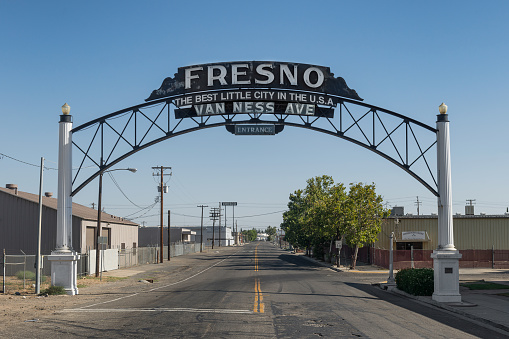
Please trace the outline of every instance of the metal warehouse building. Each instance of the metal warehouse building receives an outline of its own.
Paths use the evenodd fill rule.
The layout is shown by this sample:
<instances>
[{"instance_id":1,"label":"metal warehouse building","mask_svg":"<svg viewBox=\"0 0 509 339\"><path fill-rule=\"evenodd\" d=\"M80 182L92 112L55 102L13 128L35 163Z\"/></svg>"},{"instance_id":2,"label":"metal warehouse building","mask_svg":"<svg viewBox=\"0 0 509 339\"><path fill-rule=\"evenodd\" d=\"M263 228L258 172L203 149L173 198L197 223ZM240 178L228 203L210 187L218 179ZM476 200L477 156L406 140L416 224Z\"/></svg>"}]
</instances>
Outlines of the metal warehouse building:
<instances>
[{"instance_id":1,"label":"metal warehouse building","mask_svg":"<svg viewBox=\"0 0 509 339\"><path fill-rule=\"evenodd\" d=\"M37 236L39 212L39 195L19 191L16 185L8 184L5 189L0 187L0 250L5 249L7 254L18 254L22 251L28 255L37 253ZM73 203L72 208L73 215L72 220L73 233L72 248L79 253L85 253L89 249L94 249L97 230L97 223L98 211L85 206ZM138 224L129 221L103 212L101 216L102 226L102 235L108 238L108 248L136 248L138 243ZM50 254L56 247L57 203L57 199L51 197L51 194L47 194L42 199L43 206L42 219L41 253L45 255Z\"/></svg>"},{"instance_id":2,"label":"metal warehouse building","mask_svg":"<svg viewBox=\"0 0 509 339\"><path fill-rule=\"evenodd\" d=\"M392 215L383 222L381 232L378 237L378 241L370 248L369 261L384 267L388 267L391 232L394 232L394 268L413 267L432 267L431 252L437 248L438 240L438 215L413 215L407 214L405 215ZM453 215L454 239L454 244L463 256L460 260L460 267L478 267L509 268L509 214L499 215L473 215L473 209L467 209L467 215Z\"/></svg>"}]
</instances>

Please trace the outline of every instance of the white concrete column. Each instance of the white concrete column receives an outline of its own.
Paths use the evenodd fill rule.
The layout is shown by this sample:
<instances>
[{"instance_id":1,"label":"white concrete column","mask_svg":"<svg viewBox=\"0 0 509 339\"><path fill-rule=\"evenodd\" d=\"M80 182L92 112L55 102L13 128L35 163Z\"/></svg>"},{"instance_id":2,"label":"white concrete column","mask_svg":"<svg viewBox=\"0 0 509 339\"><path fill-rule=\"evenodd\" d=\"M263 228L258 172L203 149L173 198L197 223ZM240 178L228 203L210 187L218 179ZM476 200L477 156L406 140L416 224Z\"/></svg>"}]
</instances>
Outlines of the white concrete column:
<instances>
[{"instance_id":1,"label":"white concrete column","mask_svg":"<svg viewBox=\"0 0 509 339\"><path fill-rule=\"evenodd\" d=\"M72 116L69 114L70 108L66 103L62 108L63 115L60 116L59 129L59 144L58 177L57 224L56 237L56 248L48 258L51 263L51 284L54 286L62 286L70 296L78 294L77 281L77 262L79 255L72 248L72 153Z\"/></svg>"},{"instance_id":2,"label":"white concrete column","mask_svg":"<svg viewBox=\"0 0 509 339\"><path fill-rule=\"evenodd\" d=\"M452 194L451 171L450 144L449 124L448 115L445 113L437 116L437 151L438 191L439 195L438 200L438 249L447 250L456 250L454 245L453 230Z\"/></svg>"},{"instance_id":3,"label":"white concrete column","mask_svg":"<svg viewBox=\"0 0 509 339\"><path fill-rule=\"evenodd\" d=\"M58 168L58 186L57 219L57 227L56 250L60 252L70 252L72 245L72 199L71 195L72 189L72 119L72 115L61 115L59 125L59 145Z\"/></svg>"},{"instance_id":4,"label":"white concrete column","mask_svg":"<svg viewBox=\"0 0 509 339\"><path fill-rule=\"evenodd\" d=\"M433 300L440 302L461 302L461 296L459 292L459 260L462 256L456 249L454 245L453 228L452 201L451 167L450 148L449 122L447 112L447 106L443 104L439 106L440 113L437 117L437 165L438 187L438 246L431 256L434 260L434 287Z\"/></svg>"}]
</instances>

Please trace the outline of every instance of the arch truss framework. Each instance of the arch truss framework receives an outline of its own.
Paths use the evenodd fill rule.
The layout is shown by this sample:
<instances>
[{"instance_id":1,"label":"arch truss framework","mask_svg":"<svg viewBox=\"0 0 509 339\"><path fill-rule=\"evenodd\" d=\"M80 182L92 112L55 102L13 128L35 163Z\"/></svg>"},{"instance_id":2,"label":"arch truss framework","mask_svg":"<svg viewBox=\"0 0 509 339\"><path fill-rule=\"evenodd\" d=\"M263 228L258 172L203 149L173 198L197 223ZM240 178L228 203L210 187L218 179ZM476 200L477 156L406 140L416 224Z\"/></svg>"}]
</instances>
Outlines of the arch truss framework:
<instances>
[{"instance_id":1,"label":"arch truss framework","mask_svg":"<svg viewBox=\"0 0 509 339\"><path fill-rule=\"evenodd\" d=\"M351 99L335 97L335 107L324 108L321 114L319 106L316 115L309 115L285 113L234 113L227 110L223 113L197 116L188 113L193 109L175 106L183 96L174 96L137 105L101 117L72 129L72 143L80 155L79 165L73 176L72 183L72 197L102 172L137 152L165 140L188 133L205 129L224 126L231 131L235 125L276 125L280 131L285 127L298 127L323 133L343 139L365 148L385 158L405 171L417 180L436 196L438 196L437 179L432 169L436 167L436 155L437 129L398 113ZM92 175L86 168L97 168Z\"/></svg>"}]
</instances>

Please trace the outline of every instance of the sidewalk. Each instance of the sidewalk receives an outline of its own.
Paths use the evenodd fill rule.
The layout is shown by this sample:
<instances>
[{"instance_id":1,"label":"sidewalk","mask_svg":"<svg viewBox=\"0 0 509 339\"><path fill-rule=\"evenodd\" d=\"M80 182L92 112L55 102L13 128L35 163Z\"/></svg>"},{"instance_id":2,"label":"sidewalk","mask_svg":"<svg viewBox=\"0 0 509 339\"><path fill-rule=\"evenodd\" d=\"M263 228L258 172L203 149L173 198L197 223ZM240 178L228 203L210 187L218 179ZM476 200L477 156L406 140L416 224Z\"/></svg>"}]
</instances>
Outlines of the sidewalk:
<instances>
[{"instance_id":1,"label":"sidewalk","mask_svg":"<svg viewBox=\"0 0 509 339\"><path fill-rule=\"evenodd\" d=\"M413 296L399 290L395 287L391 288L387 288L386 281L376 284L389 293L393 293L404 296L408 298L452 312L490 326L509 332L509 289L495 290L471 290L466 287L460 286L460 293L462 297L462 303L440 303L432 300L431 296ZM501 284L509 285L509 269L467 268L462 268L460 271L460 283L464 282L484 280ZM384 274L388 277L389 271L370 265L359 263L356 270L351 270L343 266L339 268L328 263L323 262L303 255L302 257L314 262L319 265L326 267L339 272L345 272L361 274Z\"/></svg>"}]
</instances>

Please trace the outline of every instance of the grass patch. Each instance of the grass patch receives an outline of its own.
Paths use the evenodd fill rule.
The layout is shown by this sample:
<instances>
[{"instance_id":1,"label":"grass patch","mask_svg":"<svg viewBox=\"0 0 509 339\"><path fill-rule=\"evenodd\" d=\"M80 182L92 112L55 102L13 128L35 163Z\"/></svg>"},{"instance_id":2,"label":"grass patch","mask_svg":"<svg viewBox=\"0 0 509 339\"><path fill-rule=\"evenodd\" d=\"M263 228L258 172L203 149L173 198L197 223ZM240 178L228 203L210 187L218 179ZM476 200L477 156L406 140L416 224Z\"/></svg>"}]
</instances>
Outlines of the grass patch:
<instances>
[{"instance_id":1,"label":"grass patch","mask_svg":"<svg viewBox=\"0 0 509 339\"><path fill-rule=\"evenodd\" d=\"M505 285L491 282L479 281L474 282L462 283L460 285L468 288L471 290L492 290L505 289L509 289L509 285Z\"/></svg>"},{"instance_id":2,"label":"grass patch","mask_svg":"<svg viewBox=\"0 0 509 339\"><path fill-rule=\"evenodd\" d=\"M19 271L15 273L15 276L20 280L24 280L22 279L34 281L36 280L36 275L34 272L28 271ZM40 280L41 278L41 283L47 282L46 281L47 277L43 275L41 275Z\"/></svg>"},{"instance_id":3,"label":"grass patch","mask_svg":"<svg viewBox=\"0 0 509 339\"><path fill-rule=\"evenodd\" d=\"M41 294L56 295L63 295L67 294L63 286L51 286L46 289L41 291Z\"/></svg>"},{"instance_id":4,"label":"grass patch","mask_svg":"<svg viewBox=\"0 0 509 339\"><path fill-rule=\"evenodd\" d=\"M128 279L128 277L103 277L104 280L105 278L108 282L112 282L124 280Z\"/></svg>"},{"instance_id":5,"label":"grass patch","mask_svg":"<svg viewBox=\"0 0 509 339\"><path fill-rule=\"evenodd\" d=\"M30 271L19 271L15 273L15 274L18 279L23 280L24 278L27 280L35 280L35 273Z\"/></svg>"},{"instance_id":6,"label":"grass patch","mask_svg":"<svg viewBox=\"0 0 509 339\"><path fill-rule=\"evenodd\" d=\"M107 277L103 276L102 279L102 281L109 282L113 282L127 279L129 277ZM102 278L98 277L95 277L95 275L91 275L89 276L85 276L80 279L82 279L99 281Z\"/></svg>"}]
</instances>

